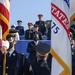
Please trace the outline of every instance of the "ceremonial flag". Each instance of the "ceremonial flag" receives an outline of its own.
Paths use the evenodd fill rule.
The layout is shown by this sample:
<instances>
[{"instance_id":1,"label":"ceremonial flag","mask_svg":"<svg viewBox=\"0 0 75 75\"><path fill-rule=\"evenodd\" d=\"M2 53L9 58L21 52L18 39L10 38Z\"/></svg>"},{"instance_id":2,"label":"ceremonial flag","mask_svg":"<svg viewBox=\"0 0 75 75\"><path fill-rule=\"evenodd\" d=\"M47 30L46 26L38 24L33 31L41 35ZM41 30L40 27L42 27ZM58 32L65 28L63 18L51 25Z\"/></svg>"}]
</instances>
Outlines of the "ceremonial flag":
<instances>
[{"instance_id":1,"label":"ceremonial flag","mask_svg":"<svg viewBox=\"0 0 75 75\"><path fill-rule=\"evenodd\" d=\"M51 16L52 20L51 29L51 50L50 51L53 56L52 60L51 75L71 75L71 53L70 38L69 40L70 36L69 38L69 32L70 28L69 30L70 25L69 18L69 8L70 10L69 0L52 0L51 5Z\"/></svg>"},{"instance_id":2,"label":"ceremonial flag","mask_svg":"<svg viewBox=\"0 0 75 75\"><path fill-rule=\"evenodd\" d=\"M10 0L0 0L0 25L2 28L2 35L1 34L0 36L2 36L2 40L3 39L6 39L6 37L9 31L9 18L10 6ZM6 51L4 54L3 67L3 75L6 75Z\"/></svg>"},{"instance_id":3,"label":"ceremonial flag","mask_svg":"<svg viewBox=\"0 0 75 75\"><path fill-rule=\"evenodd\" d=\"M0 0L0 24L2 27L2 39L5 39L7 34L8 34L9 30L9 18L10 6L10 0Z\"/></svg>"},{"instance_id":4,"label":"ceremonial flag","mask_svg":"<svg viewBox=\"0 0 75 75\"><path fill-rule=\"evenodd\" d=\"M72 21L75 17L75 0L70 0L70 21Z\"/></svg>"}]
</instances>

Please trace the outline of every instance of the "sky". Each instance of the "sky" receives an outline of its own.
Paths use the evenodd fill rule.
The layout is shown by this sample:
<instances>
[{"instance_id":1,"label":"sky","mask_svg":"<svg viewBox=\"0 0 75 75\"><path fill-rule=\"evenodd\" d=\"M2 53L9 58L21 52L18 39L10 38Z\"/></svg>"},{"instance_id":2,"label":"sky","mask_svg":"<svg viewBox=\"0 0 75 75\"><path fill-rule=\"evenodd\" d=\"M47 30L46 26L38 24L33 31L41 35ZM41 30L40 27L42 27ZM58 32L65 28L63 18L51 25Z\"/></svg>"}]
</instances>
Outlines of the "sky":
<instances>
[{"instance_id":1,"label":"sky","mask_svg":"<svg viewBox=\"0 0 75 75\"><path fill-rule=\"evenodd\" d=\"M22 20L22 26L24 26L25 30L28 29L28 25L27 24L28 22L32 22L34 24L38 19L37 15L39 14L43 14L43 19L44 21L49 20L51 20L51 7L50 3L51 5L51 0L11 0L10 5L10 22L9 20L10 26L14 24L17 26L17 20Z\"/></svg>"}]
</instances>

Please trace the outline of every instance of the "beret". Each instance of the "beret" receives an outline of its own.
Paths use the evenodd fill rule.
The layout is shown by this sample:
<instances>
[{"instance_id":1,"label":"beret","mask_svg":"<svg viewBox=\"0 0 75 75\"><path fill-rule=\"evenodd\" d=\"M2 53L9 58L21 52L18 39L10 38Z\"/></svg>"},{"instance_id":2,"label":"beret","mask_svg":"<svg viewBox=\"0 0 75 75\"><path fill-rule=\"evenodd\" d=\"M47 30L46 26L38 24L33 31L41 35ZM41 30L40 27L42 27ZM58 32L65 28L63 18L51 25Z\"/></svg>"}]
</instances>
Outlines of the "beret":
<instances>
[{"instance_id":1,"label":"beret","mask_svg":"<svg viewBox=\"0 0 75 75\"><path fill-rule=\"evenodd\" d=\"M38 17L43 16L42 14L38 14Z\"/></svg>"},{"instance_id":2,"label":"beret","mask_svg":"<svg viewBox=\"0 0 75 75\"><path fill-rule=\"evenodd\" d=\"M33 26L33 23L29 22L28 21L28 26Z\"/></svg>"}]
</instances>

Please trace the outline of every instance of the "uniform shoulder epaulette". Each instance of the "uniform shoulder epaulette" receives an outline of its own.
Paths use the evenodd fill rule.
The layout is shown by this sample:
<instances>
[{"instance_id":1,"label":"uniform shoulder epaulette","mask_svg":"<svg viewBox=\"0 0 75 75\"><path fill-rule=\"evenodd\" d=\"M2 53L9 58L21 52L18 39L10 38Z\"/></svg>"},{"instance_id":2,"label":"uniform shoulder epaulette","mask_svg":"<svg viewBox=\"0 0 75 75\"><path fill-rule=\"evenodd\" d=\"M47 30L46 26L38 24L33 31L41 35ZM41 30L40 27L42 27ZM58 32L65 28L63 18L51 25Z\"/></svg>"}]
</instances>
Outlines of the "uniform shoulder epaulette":
<instances>
[{"instance_id":1,"label":"uniform shoulder epaulette","mask_svg":"<svg viewBox=\"0 0 75 75\"><path fill-rule=\"evenodd\" d=\"M23 53L20 53L24 56L27 56Z\"/></svg>"},{"instance_id":2,"label":"uniform shoulder epaulette","mask_svg":"<svg viewBox=\"0 0 75 75\"><path fill-rule=\"evenodd\" d=\"M18 52L18 54L22 55L23 56L27 56L23 53Z\"/></svg>"},{"instance_id":3,"label":"uniform shoulder epaulette","mask_svg":"<svg viewBox=\"0 0 75 75\"><path fill-rule=\"evenodd\" d=\"M75 52L72 52L72 55L75 55Z\"/></svg>"},{"instance_id":4,"label":"uniform shoulder epaulette","mask_svg":"<svg viewBox=\"0 0 75 75\"><path fill-rule=\"evenodd\" d=\"M29 71L32 71L32 66L30 64Z\"/></svg>"}]
</instances>

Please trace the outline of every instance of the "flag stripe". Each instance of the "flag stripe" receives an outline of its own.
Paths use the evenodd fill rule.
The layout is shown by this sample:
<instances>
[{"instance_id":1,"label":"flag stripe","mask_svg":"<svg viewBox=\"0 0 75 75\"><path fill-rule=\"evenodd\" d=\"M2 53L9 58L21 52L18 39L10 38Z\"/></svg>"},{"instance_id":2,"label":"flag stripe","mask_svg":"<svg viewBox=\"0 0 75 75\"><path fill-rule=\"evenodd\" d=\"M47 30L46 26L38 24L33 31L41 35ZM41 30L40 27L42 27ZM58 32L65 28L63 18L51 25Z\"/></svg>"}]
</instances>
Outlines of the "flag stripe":
<instances>
[{"instance_id":1,"label":"flag stripe","mask_svg":"<svg viewBox=\"0 0 75 75\"><path fill-rule=\"evenodd\" d=\"M70 31L68 26L69 22L69 21L65 13L61 10L55 5L52 3L51 4L52 8L51 6L51 13L60 23L64 28L66 30L67 34L69 34L69 30Z\"/></svg>"},{"instance_id":2,"label":"flag stripe","mask_svg":"<svg viewBox=\"0 0 75 75\"><path fill-rule=\"evenodd\" d=\"M3 29L2 34L4 34L8 28L7 24L5 23L3 22L5 21L1 21L0 25L2 25L2 31Z\"/></svg>"},{"instance_id":3,"label":"flag stripe","mask_svg":"<svg viewBox=\"0 0 75 75\"><path fill-rule=\"evenodd\" d=\"M9 12L4 5L0 3L0 14L4 15L9 21Z\"/></svg>"},{"instance_id":4,"label":"flag stripe","mask_svg":"<svg viewBox=\"0 0 75 75\"><path fill-rule=\"evenodd\" d=\"M8 0L0 0L0 3L4 5L7 9L9 12L10 10L10 1Z\"/></svg>"},{"instance_id":5,"label":"flag stripe","mask_svg":"<svg viewBox=\"0 0 75 75\"><path fill-rule=\"evenodd\" d=\"M2 27L3 33L2 31L3 34L7 31L8 27L8 26L2 19L0 23L0 24Z\"/></svg>"},{"instance_id":6,"label":"flag stripe","mask_svg":"<svg viewBox=\"0 0 75 75\"><path fill-rule=\"evenodd\" d=\"M2 34L3 39L7 37L6 36L9 31L8 28L9 30L9 23L7 19L1 14L0 15L0 24L2 27L2 32L3 36Z\"/></svg>"},{"instance_id":7,"label":"flag stripe","mask_svg":"<svg viewBox=\"0 0 75 75\"><path fill-rule=\"evenodd\" d=\"M75 17L75 12L72 16L71 14L70 21L71 22Z\"/></svg>"},{"instance_id":8,"label":"flag stripe","mask_svg":"<svg viewBox=\"0 0 75 75\"><path fill-rule=\"evenodd\" d=\"M53 50L52 46L50 49L50 52L52 55L59 63L64 69L66 72L67 73L70 75L71 75L71 74L70 70L68 66L60 57L55 51L56 50Z\"/></svg>"},{"instance_id":9,"label":"flag stripe","mask_svg":"<svg viewBox=\"0 0 75 75\"><path fill-rule=\"evenodd\" d=\"M10 8L10 1L8 0L0 0L0 24L2 27L2 39L6 39L6 35L8 34L9 30L9 14L10 10L9 12Z\"/></svg>"},{"instance_id":10,"label":"flag stripe","mask_svg":"<svg viewBox=\"0 0 75 75\"><path fill-rule=\"evenodd\" d=\"M66 73L64 69L59 75L66 75Z\"/></svg>"}]
</instances>

